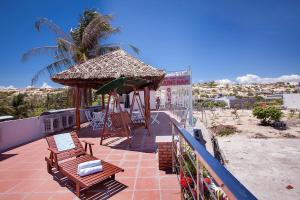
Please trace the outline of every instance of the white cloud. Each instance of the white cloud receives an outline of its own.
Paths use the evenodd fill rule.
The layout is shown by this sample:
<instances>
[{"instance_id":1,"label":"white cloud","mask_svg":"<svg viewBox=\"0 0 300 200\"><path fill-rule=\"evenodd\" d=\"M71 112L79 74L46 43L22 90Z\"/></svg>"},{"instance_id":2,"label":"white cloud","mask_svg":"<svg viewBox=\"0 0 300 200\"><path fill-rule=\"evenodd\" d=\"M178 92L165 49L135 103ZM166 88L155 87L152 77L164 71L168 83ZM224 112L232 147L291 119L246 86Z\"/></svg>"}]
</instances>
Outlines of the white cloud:
<instances>
[{"instance_id":1,"label":"white cloud","mask_svg":"<svg viewBox=\"0 0 300 200\"><path fill-rule=\"evenodd\" d=\"M43 89L49 89L53 87L49 85L48 85L45 81L41 87Z\"/></svg>"},{"instance_id":2,"label":"white cloud","mask_svg":"<svg viewBox=\"0 0 300 200\"><path fill-rule=\"evenodd\" d=\"M254 74L245 74L247 75L237 77L236 80L237 82L242 84L253 83L268 83L285 82L292 82L290 83L300 82L300 75L293 74L291 75L283 75L279 77L260 77Z\"/></svg>"},{"instance_id":3,"label":"white cloud","mask_svg":"<svg viewBox=\"0 0 300 200\"><path fill-rule=\"evenodd\" d=\"M260 78L259 76L252 74L245 74L247 75L237 77L236 80L237 82L242 83L255 83L259 82Z\"/></svg>"},{"instance_id":4,"label":"white cloud","mask_svg":"<svg viewBox=\"0 0 300 200\"><path fill-rule=\"evenodd\" d=\"M0 89L8 89L6 90L13 89L18 89L12 85L8 85L10 86L0 86Z\"/></svg>"},{"instance_id":5,"label":"white cloud","mask_svg":"<svg viewBox=\"0 0 300 200\"><path fill-rule=\"evenodd\" d=\"M216 80L215 82L219 84L225 85L226 84L231 84L234 82L228 79L222 79L220 80Z\"/></svg>"}]
</instances>

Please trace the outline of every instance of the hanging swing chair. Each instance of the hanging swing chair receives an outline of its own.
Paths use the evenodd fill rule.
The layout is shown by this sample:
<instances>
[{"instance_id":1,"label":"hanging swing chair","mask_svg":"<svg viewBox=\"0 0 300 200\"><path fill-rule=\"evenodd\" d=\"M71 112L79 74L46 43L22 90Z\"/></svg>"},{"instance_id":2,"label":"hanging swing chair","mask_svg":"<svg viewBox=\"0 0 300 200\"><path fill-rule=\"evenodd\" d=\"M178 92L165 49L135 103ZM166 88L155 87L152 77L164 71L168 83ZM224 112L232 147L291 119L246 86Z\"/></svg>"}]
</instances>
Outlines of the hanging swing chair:
<instances>
[{"instance_id":1,"label":"hanging swing chair","mask_svg":"<svg viewBox=\"0 0 300 200\"><path fill-rule=\"evenodd\" d=\"M138 128L143 127L147 128L148 134L150 134L148 126L148 121L145 117L144 113L145 113L144 107L142 104L141 98L138 90L143 88L148 85L148 81L143 79L137 78L121 77L106 84L97 90L96 94L101 95L109 94L109 96L104 119L104 125L101 134L101 139L100 143L102 146L103 140L107 139L111 137L127 137L129 143L130 145L130 137L132 134L132 130ZM120 95L124 94L128 94L133 91L132 101L130 107L130 113L122 109L120 102ZM136 101L142 120L136 121L132 121L133 109ZM112 124L109 129L106 125L108 120L108 116L110 117ZM113 108L110 108L110 103L113 97Z\"/></svg>"}]
</instances>

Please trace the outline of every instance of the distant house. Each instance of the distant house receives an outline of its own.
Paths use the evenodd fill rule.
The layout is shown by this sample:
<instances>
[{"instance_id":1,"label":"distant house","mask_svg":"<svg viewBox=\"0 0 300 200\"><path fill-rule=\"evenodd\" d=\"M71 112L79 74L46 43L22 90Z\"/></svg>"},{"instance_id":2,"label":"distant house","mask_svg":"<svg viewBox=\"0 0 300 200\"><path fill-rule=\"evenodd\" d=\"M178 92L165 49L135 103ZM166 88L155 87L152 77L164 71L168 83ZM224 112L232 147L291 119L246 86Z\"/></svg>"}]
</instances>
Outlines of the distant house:
<instances>
[{"instance_id":1,"label":"distant house","mask_svg":"<svg viewBox=\"0 0 300 200\"><path fill-rule=\"evenodd\" d=\"M300 110L300 93L295 93L291 94L283 94L283 102L284 108L289 109L295 109Z\"/></svg>"},{"instance_id":2,"label":"distant house","mask_svg":"<svg viewBox=\"0 0 300 200\"><path fill-rule=\"evenodd\" d=\"M276 100L282 100L283 99L283 95L281 94L273 94L269 95L264 95L262 96L264 99L268 101L269 99L269 101Z\"/></svg>"},{"instance_id":3,"label":"distant house","mask_svg":"<svg viewBox=\"0 0 300 200\"><path fill-rule=\"evenodd\" d=\"M252 97L246 97L242 98L237 98L231 101L230 104L230 108L247 109L251 108L252 107L253 107L256 102L256 98Z\"/></svg>"},{"instance_id":4,"label":"distant house","mask_svg":"<svg viewBox=\"0 0 300 200\"><path fill-rule=\"evenodd\" d=\"M224 96L222 97L218 97L213 100L216 102L225 103L226 105L226 107L230 108L231 106L231 101L235 100L237 98L234 96Z\"/></svg>"},{"instance_id":5,"label":"distant house","mask_svg":"<svg viewBox=\"0 0 300 200\"><path fill-rule=\"evenodd\" d=\"M234 96L225 96L223 97L217 98L213 101L217 102L221 102L226 104L226 107L231 108L235 108L244 109L249 108L249 107L254 105L256 101L257 100L253 97L238 98Z\"/></svg>"}]
</instances>

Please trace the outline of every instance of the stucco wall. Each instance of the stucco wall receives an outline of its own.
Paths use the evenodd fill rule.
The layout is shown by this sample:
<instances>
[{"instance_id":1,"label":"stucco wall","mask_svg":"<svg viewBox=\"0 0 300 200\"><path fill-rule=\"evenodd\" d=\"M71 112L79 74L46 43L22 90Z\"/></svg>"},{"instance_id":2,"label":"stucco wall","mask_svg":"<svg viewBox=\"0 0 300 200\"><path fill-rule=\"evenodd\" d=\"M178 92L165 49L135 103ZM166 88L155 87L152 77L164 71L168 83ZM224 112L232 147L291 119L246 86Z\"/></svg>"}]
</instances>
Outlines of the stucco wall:
<instances>
[{"instance_id":1,"label":"stucco wall","mask_svg":"<svg viewBox=\"0 0 300 200\"><path fill-rule=\"evenodd\" d=\"M283 103L285 108L290 109L295 109L300 110L300 93L295 93L297 94L284 94L283 97Z\"/></svg>"},{"instance_id":2,"label":"stucco wall","mask_svg":"<svg viewBox=\"0 0 300 200\"><path fill-rule=\"evenodd\" d=\"M0 122L0 152L2 152L7 149L35 140L41 138L45 135L43 129L43 123L41 123L43 119L43 117L32 117L34 118L30 118Z\"/></svg>"},{"instance_id":3,"label":"stucco wall","mask_svg":"<svg viewBox=\"0 0 300 200\"><path fill-rule=\"evenodd\" d=\"M2 152L6 150L38 139L43 138L46 134L44 130L44 119L50 116L48 115L44 116L43 116L21 119L8 121L0 122L0 152ZM84 112L84 110L81 110L81 123L82 123L86 122L86 118Z\"/></svg>"},{"instance_id":4,"label":"stucco wall","mask_svg":"<svg viewBox=\"0 0 300 200\"><path fill-rule=\"evenodd\" d=\"M156 92L153 90L151 90L150 93L150 109L155 109L156 107L156 96L155 98ZM143 105L144 105L144 92L142 91L138 92L140 93L141 100ZM134 108L132 109L137 110L138 110L138 106L136 102L135 101ZM133 92L131 92L130 95L130 105L132 100L133 94Z\"/></svg>"}]
</instances>

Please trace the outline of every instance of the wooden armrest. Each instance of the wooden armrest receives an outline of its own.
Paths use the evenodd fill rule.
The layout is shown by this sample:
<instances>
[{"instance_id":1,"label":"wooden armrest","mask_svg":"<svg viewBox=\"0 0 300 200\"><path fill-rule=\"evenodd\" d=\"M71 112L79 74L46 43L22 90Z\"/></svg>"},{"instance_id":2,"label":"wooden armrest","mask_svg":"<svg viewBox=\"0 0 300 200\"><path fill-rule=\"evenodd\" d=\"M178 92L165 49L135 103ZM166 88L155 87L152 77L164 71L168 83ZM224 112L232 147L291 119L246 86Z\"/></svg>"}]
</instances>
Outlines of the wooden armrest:
<instances>
[{"instance_id":1,"label":"wooden armrest","mask_svg":"<svg viewBox=\"0 0 300 200\"><path fill-rule=\"evenodd\" d=\"M52 148L48 148L48 150L55 154L58 154L60 152L56 150L55 150Z\"/></svg>"},{"instance_id":2,"label":"wooden armrest","mask_svg":"<svg viewBox=\"0 0 300 200\"><path fill-rule=\"evenodd\" d=\"M94 143L93 143L85 140L81 141L87 144L94 145Z\"/></svg>"}]
</instances>

